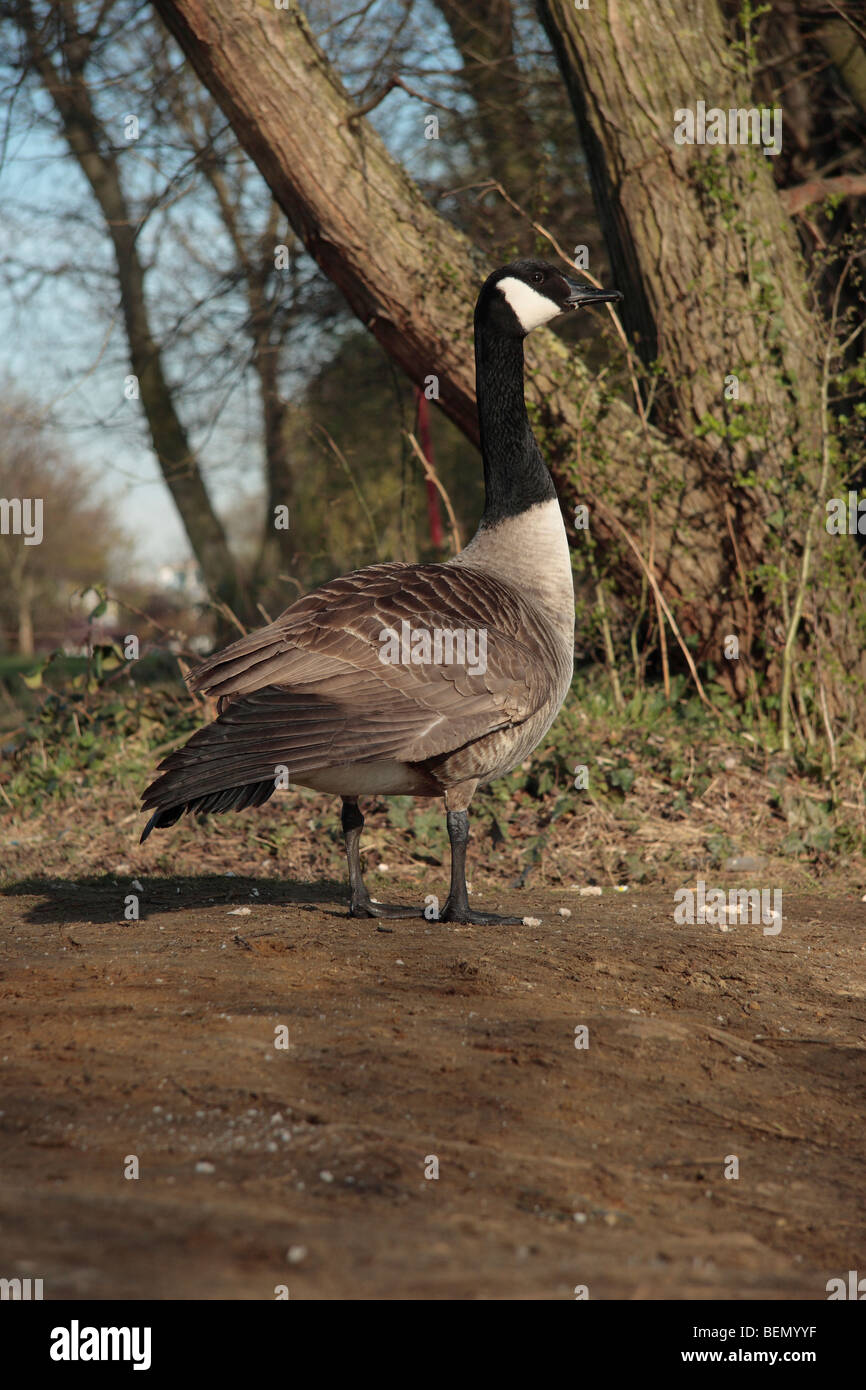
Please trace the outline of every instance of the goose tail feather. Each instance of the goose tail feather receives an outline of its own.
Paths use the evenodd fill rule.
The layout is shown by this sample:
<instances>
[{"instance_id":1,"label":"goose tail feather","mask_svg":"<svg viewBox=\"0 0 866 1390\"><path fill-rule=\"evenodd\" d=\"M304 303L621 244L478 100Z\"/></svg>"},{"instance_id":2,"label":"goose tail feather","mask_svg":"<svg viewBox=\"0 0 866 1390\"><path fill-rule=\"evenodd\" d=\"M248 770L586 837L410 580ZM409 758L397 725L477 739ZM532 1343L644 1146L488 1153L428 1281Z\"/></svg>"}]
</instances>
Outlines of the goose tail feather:
<instances>
[{"instance_id":1,"label":"goose tail feather","mask_svg":"<svg viewBox=\"0 0 866 1390\"><path fill-rule=\"evenodd\" d=\"M160 765L161 774L142 794L143 809L153 811L140 837L140 844L155 830L172 826L186 813L202 819L208 815L260 806L270 798L276 787L273 764L267 755L241 748L239 757L226 757L224 730L216 723L199 730L186 744L169 755ZM270 776L261 775L269 766Z\"/></svg>"}]
</instances>

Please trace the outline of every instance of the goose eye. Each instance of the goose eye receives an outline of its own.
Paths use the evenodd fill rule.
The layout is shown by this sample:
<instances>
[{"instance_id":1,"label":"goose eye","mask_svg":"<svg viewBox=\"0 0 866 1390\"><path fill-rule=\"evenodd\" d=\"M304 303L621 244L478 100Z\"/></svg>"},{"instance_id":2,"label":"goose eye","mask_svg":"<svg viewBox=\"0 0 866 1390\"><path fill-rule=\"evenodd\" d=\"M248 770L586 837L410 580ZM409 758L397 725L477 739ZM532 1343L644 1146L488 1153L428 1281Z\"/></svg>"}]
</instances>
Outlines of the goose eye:
<instances>
[{"instance_id":1,"label":"goose eye","mask_svg":"<svg viewBox=\"0 0 866 1390\"><path fill-rule=\"evenodd\" d=\"M534 272L532 278L535 283L542 283L544 279L544 276L542 272Z\"/></svg>"}]
</instances>

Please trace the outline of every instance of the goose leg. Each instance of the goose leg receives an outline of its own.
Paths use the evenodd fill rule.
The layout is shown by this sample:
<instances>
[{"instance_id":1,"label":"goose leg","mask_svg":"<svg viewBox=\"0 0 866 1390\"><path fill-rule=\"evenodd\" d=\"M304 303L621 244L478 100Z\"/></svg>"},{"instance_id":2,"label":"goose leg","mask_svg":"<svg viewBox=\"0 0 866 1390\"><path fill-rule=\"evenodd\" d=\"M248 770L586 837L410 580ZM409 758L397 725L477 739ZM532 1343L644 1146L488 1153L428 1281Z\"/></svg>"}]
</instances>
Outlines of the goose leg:
<instances>
[{"instance_id":1,"label":"goose leg","mask_svg":"<svg viewBox=\"0 0 866 1390\"><path fill-rule=\"evenodd\" d=\"M439 921L484 925L521 925L522 918L475 911L469 907L465 872L466 850L469 837L469 818L466 809L456 811L448 809L446 815L446 820L451 850L451 879L449 896L439 917Z\"/></svg>"},{"instance_id":2,"label":"goose leg","mask_svg":"<svg viewBox=\"0 0 866 1390\"><path fill-rule=\"evenodd\" d=\"M360 810L357 798L342 797L341 821L348 865L351 895L349 915L355 917L390 918L408 918L421 916L420 909L380 903L371 898L363 880L360 858L359 842L364 823L364 817Z\"/></svg>"}]
</instances>

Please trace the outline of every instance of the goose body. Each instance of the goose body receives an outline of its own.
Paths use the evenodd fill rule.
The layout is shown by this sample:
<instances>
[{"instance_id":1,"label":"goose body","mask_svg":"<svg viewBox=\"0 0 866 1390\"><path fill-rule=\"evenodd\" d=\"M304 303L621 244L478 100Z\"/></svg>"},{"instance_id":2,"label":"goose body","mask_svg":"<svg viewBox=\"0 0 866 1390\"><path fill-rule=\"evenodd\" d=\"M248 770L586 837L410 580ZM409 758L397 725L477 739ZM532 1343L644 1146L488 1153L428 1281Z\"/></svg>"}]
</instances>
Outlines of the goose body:
<instances>
[{"instance_id":1,"label":"goose body","mask_svg":"<svg viewBox=\"0 0 866 1390\"><path fill-rule=\"evenodd\" d=\"M384 794L444 796L452 855L452 884L443 920L506 921L469 910L464 867L469 804L477 786L506 774L531 754L555 719L569 688L573 668L574 600L567 536L553 484L530 429L523 398L523 337L532 328L579 304L619 296L580 287L544 262L522 260L497 272L484 284L476 310L476 362L486 505L478 531L464 550L444 564L375 564L328 583L290 606L276 621L208 658L189 678L190 688L218 699L219 716L160 764L161 776L144 792L144 806L154 811L143 833L174 823L185 811L201 814L262 804L285 781L342 797L353 914L413 916L408 908L388 908L370 899L362 880L358 844L363 821L357 798Z\"/></svg>"}]
</instances>

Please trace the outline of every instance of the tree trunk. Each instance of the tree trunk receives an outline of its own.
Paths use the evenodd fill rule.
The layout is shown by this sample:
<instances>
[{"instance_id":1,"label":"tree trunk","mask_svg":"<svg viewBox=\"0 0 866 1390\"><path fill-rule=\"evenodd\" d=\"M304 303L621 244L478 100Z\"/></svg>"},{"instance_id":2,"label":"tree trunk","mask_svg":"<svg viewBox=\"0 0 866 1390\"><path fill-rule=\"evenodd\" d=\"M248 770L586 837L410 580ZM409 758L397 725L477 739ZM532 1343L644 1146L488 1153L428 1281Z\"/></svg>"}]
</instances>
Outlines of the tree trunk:
<instances>
[{"instance_id":1,"label":"tree trunk","mask_svg":"<svg viewBox=\"0 0 866 1390\"><path fill-rule=\"evenodd\" d=\"M295 550L292 534L295 479L288 441L287 404L281 393L279 380L280 342L273 338L272 315L267 295L267 281L273 270L278 224L278 207L274 204L254 261L248 258L243 262L250 307L250 330L253 340L253 366L258 376L262 402L266 482L266 497L261 544L256 566L254 586L266 609L274 603L284 607L285 585L278 579L281 572L290 574ZM289 525L284 527L282 509L286 509Z\"/></svg>"},{"instance_id":2,"label":"tree trunk","mask_svg":"<svg viewBox=\"0 0 866 1390\"><path fill-rule=\"evenodd\" d=\"M21 657L32 658L35 653L35 644L33 618L33 602L35 586L32 579L26 570L26 566L22 566L16 597L17 607L17 652Z\"/></svg>"},{"instance_id":3,"label":"tree trunk","mask_svg":"<svg viewBox=\"0 0 866 1390\"><path fill-rule=\"evenodd\" d=\"M436 0L437 7L445 18L462 62L463 83L474 104L478 130L482 140L489 173L519 203L528 204L534 173L538 166L536 133L526 104L524 82L518 68L513 49L513 25L511 0Z\"/></svg>"},{"instance_id":4,"label":"tree trunk","mask_svg":"<svg viewBox=\"0 0 866 1390\"><path fill-rule=\"evenodd\" d=\"M265 513L251 587L267 611L274 601L281 608L285 591L279 580L280 571L289 572L294 554L291 523L295 484L287 437L287 408L279 387L280 342L273 337L273 315L267 292L268 281L274 272L274 260L281 214L276 203L272 203L267 223L257 243L250 245L242 228L237 190L232 190L210 147L198 141L189 121L180 110L176 114L197 152L200 166L215 195L226 231L233 245L246 288L249 311L248 330L252 345L251 363L258 377L262 406L266 487ZM290 526L276 525L277 508L288 508Z\"/></svg>"},{"instance_id":5,"label":"tree trunk","mask_svg":"<svg viewBox=\"0 0 866 1390\"><path fill-rule=\"evenodd\" d=\"M179 513L208 590L241 617L248 617L236 570L222 525L213 509L194 453L176 409L163 366L161 351L151 332L145 293L145 273L136 248L138 227L134 224L109 139L96 114L84 74L91 39L78 32L76 6L63 5L65 72L56 62L45 43L31 4L24 2L15 16L32 64L59 114L64 137L99 205L114 248L120 298L132 369L138 380L141 403L162 473ZM219 618L218 627L225 631L225 619Z\"/></svg>"},{"instance_id":6,"label":"tree trunk","mask_svg":"<svg viewBox=\"0 0 866 1390\"><path fill-rule=\"evenodd\" d=\"M675 144L676 110L694 109L698 94L723 111L751 106L749 85L726 38L716 0L595 0L587 10L576 10L570 0L539 0L540 14L556 51L589 158L591 179L618 287L624 292L623 316L648 363L659 361L667 375L679 429L688 438L722 414L725 377L738 375L742 402L753 408L752 448L773 456L764 462L778 477L793 440L816 472L819 453L819 365L824 332L806 305L806 277L794 233L773 180L772 159L751 145ZM739 468L748 453L745 441L730 452Z\"/></svg>"},{"instance_id":7,"label":"tree trunk","mask_svg":"<svg viewBox=\"0 0 866 1390\"><path fill-rule=\"evenodd\" d=\"M515 51L514 0L435 0L461 59L460 79L474 106L466 125L478 131L482 172L499 184L518 207L513 207L495 194L460 205L461 227L498 254L498 248L531 248L540 240L526 218L539 218L549 227L566 221L587 248L592 273L599 277L608 272L582 151L565 116L566 101L562 101L558 120L543 119L539 128L530 99L532 76L521 71ZM508 259L516 250L507 249L501 259ZM491 217L491 201L496 198L495 214Z\"/></svg>"},{"instance_id":8,"label":"tree trunk","mask_svg":"<svg viewBox=\"0 0 866 1390\"><path fill-rule=\"evenodd\" d=\"M847 91L862 111L866 112L866 48L858 41L852 25L842 19L832 19L819 30L817 36L820 43L832 61Z\"/></svg>"},{"instance_id":9,"label":"tree trunk","mask_svg":"<svg viewBox=\"0 0 866 1390\"><path fill-rule=\"evenodd\" d=\"M571 0L538 0L539 12L557 54L589 160L593 189L618 288L624 292L623 319L646 364L653 365L657 408L684 439L699 439L713 480L724 492L731 534L719 514L708 518L714 545L727 554L730 579L740 589L730 615L732 633L761 632L763 667L778 681L781 649L790 620L807 529L816 552L806 612L809 626L856 664L860 646L846 614L834 613L842 566L853 562L836 540L831 570L819 562L829 538L813 514L822 474L822 372L828 328L808 304L807 278L792 226L773 179L773 158L751 144L676 144L673 131L699 100L724 112L755 107L746 58L727 40L717 0L593 0L587 9L576 10ZM739 692L746 686L743 664L729 666Z\"/></svg>"}]
</instances>

